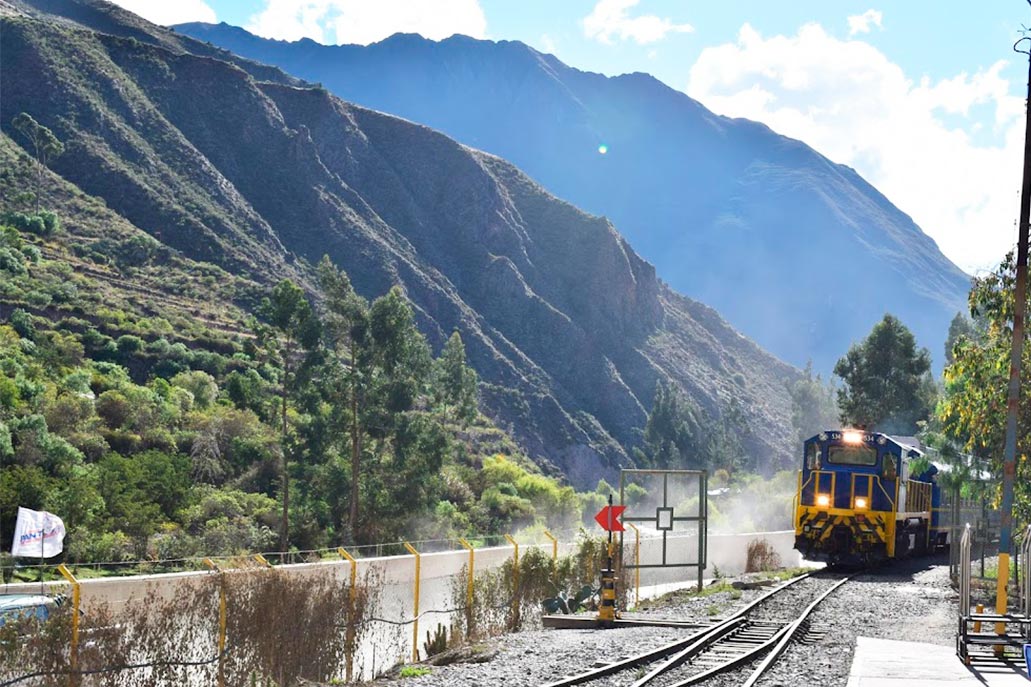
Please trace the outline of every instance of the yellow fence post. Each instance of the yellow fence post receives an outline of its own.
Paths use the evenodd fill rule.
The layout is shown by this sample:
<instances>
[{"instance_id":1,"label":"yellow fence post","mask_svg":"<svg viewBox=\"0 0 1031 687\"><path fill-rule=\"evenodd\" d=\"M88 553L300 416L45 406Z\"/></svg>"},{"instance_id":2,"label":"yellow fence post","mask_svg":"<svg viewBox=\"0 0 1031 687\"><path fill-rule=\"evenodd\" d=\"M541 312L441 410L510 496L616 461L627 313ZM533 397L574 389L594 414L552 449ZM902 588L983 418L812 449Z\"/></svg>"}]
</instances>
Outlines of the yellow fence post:
<instances>
[{"instance_id":1,"label":"yellow fence post","mask_svg":"<svg viewBox=\"0 0 1031 687\"><path fill-rule=\"evenodd\" d=\"M223 659L226 641L227 613L227 606L224 571L210 558L205 558L204 562L210 569L218 573L219 577L219 622L218 645L218 683L220 687L224 684L224 663Z\"/></svg>"},{"instance_id":2,"label":"yellow fence post","mask_svg":"<svg viewBox=\"0 0 1031 687\"><path fill-rule=\"evenodd\" d=\"M70 668L69 685L77 685L79 631L80 613L81 591L79 582L72 573L64 564L60 564L57 569L72 587L72 615L71 640L69 662Z\"/></svg>"},{"instance_id":3,"label":"yellow fence post","mask_svg":"<svg viewBox=\"0 0 1031 687\"><path fill-rule=\"evenodd\" d=\"M549 539L552 545L552 564L554 581L557 585L558 580L557 579L558 574L557 570L558 542L556 537L549 531L545 530L543 534L547 538Z\"/></svg>"},{"instance_id":4,"label":"yellow fence post","mask_svg":"<svg viewBox=\"0 0 1031 687\"><path fill-rule=\"evenodd\" d=\"M634 559L635 561L635 607L639 605L640 581L640 533L638 527L631 523L627 522L626 524L634 531L635 537Z\"/></svg>"},{"instance_id":5,"label":"yellow fence post","mask_svg":"<svg viewBox=\"0 0 1031 687\"><path fill-rule=\"evenodd\" d=\"M419 658L418 643L418 626L419 612L420 590L421 564L420 555L406 540L403 544L407 551L415 557L414 607L413 636L413 641L412 658L413 662L418 662Z\"/></svg>"},{"instance_id":6,"label":"yellow fence post","mask_svg":"<svg viewBox=\"0 0 1031 687\"><path fill-rule=\"evenodd\" d=\"M357 565L356 561L343 547L338 547L337 551L340 556L348 561L350 565L349 610L347 622L345 641L346 653L346 681L351 683L353 675L354 634L356 627L356 621L354 617L356 602L356 587Z\"/></svg>"},{"instance_id":7,"label":"yellow fence post","mask_svg":"<svg viewBox=\"0 0 1031 687\"><path fill-rule=\"evenodd\" d=\"M459 542L463 547L469 551L469 559L467 581L467 634L471 636L473 631L474 619L474 580L475 552L473 546L464 538L459 538Z\"/></svg>"},{"instance_id":8,"label":"yellow fence post","mask_svg":"<svg viewBox=\"0 0 1031 687\"><path fill-rule=\"evenodd\" d=\"M262 566L267 568L271 568L272 566L265 557L261 554L254 554L253 559Z\"/></svg>"},{"instance_id":9,"label":"yellow fence post","mask_svg":"<svg viewBox=\"0 0 1031 687\"><path fill-rule=\"evenodd\" d=\"M514 548L513 573L513 622L516 628L519 624L519 610L520 606L519 591L519 545L515 539L509 534L504 534L506 539Z\"/></svg>"}]
</instances>

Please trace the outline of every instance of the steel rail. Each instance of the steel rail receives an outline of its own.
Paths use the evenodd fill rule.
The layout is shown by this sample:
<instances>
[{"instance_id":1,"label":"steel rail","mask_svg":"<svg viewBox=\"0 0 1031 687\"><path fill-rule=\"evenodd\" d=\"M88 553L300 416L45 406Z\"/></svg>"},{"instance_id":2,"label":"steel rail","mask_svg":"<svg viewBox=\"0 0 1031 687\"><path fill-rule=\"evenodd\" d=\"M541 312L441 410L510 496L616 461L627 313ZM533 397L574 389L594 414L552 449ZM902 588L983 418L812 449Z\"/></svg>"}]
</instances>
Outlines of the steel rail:
<instances>
[{"instance_id":1,"label":"steel rail","mask_svg":"<svg viewBox=\"0 0 1031 687\"><path fill-rule=\"evenodd\" d=\"M773 636L759 644L745 653L730 659L718 665L714 666L674 684L668 687L684 687L701 682L720 673L728 671L752 660L770 648L780 638L782 630L778 630Z\"/></svg>"},{"instance_id":2,"label":"steel rail","mask_svg":"<svg viewBox=\"0 0 1031 687\"><path fill-rule=\"evenodd\" d=\"M745 618L737 617L720 624L715 631L711 631L705 636L681 650L667 661L659 665L631 685L631 687L643 687L659 676L680 665L714 644L727 635L741 627L745 622Z\"/></svg>"},{"instance_id":3,"label":"steel rail","mask_svg":"<svg viewBox=\"0 0 1031 687\"><path fill-rule=\"evenodd\" d=\"M728 627L733 629L739 626L743 617L755 607L797 583L810 577L811 572L792 579L750 602L722 621L687 638L679 640L644 653L621 660L543 685L542 687L569 687L582 684L632 668L659 660L693 646L698 645L701 649L708 645L707 639L714 635L726 633Z\"/></svg>"},{"instance_id":4,"label":"steel rail","mask_svg":"<svg viewBox=\"0 0 1031 687\"><path fill-rule=\"evenodd\" d=\"M802 624L821 602L840 587L861 573L856 572L839 581L819 596L791 623L782 631L780 640L745 682L741 687L753 687L763 675L777 660L792 640Z\"/></svg>"}]
</instances>

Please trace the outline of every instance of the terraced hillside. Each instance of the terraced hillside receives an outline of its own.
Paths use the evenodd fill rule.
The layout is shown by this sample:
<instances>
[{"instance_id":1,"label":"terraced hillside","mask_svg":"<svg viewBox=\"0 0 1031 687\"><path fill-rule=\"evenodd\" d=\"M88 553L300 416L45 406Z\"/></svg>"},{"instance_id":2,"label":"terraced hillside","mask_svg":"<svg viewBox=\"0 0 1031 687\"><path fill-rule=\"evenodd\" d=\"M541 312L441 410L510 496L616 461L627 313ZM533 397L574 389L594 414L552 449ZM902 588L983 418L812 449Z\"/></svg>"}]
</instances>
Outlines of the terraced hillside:
<instances>
[{"instance_id":1,"label":"terraced hillside","mask_svg":"<svg viewBox=\"0 0 1031 687\"><path fill-rule=\"evenodd\" d=\"M416 309L420 327L437 349L456 328L462 332L470 361L482 377L481 394L494 419L511 428L533 458L583 486L631 462L658 380L667 379L679 387L716 423L733 408L748 420L736 428L751 464L765 469L786 461L790 451L790 402L784 384L797 373L731 328L714 310L681 296L662 283L609 222L558 200L505 160L468 148L428 128L341 101L321 88L304 86L280 72L259 68L147 23L99 0L14 2L3 20L0 126L11 137L10 120L23 110L54 130L67 149L53 164L68 201L101 208L102 217L82 221L75 208L67 210L82 229L69 232L65 248L87 262L110 261L111 247L89 252L86 242L108 240L108 226L123 227L156 251L151 263L110 273L106 288L128 302L161 283L168 297L192 304L193 293L163 271L169 264L205 270L213 285L196 293L200 316L239 328L234 303L247 304L254 284L267 285L285 276L310 284L313 264L325 253L349 274L359 292L372 297L400 284ZM84 267L99 281L104 267Z\"/></svg>"}]
</instances>

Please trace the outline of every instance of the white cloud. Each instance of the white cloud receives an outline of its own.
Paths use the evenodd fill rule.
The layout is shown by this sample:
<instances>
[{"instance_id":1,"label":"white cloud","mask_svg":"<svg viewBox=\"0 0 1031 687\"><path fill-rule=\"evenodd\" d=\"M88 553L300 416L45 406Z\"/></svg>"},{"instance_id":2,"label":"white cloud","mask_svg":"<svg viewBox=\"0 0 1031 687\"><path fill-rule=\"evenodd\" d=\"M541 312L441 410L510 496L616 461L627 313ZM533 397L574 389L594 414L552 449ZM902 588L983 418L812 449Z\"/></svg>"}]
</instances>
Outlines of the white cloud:
<instances>
[{"instance_id":1,"label":"white cloud","mask_svg":"<svg viewBox=\"0 0 1031 687\"><path fill-rule=\"evenodd\" d=\"M174 24L198 21L213 23L217 21L215 12L204 0L111 0L116 4L158 25L167 26Z\"/></svg>"},{"instance_id":2,"label":"white cloud","mask_svg":"<svg viewBox=\"0 0 1031 687\"><path fill-rule=\"evenodd\" d=\"M1011 95L1009 82L1001 76L1004 61L972 74L964 73L935 82L926 77L915 82L874 46L858 40L842 41L830 35L818 24L803 25L795 36L764 37L746 23L741 29L736 42L705 49L691 69L688 93L717 113L762 121L780 133L805 141L830 159L854 167L938 242L944 253L964 269L977 272L998 262L1015 241L1014 220L1017 214L1023 140L1023 98Z\"/></svg>"},{"instance_id":3,"label":"white cloud","mask_svg":"<svg viewBox=\"0 0 1031 687\"><path fill-rule=\"evenodd\" d=\"M545 33L540 36L538 43L539 49L543 52L549 54L555 54L557 49L555 41L549 34Z\"/></svg>"},{"instance_id":4,"label":"white cloud","mask_svg":"<svg viewBox=\"0 0 1031 687\"><path fill-rule=\"evenodd\" d=\"M882 23L883 15L881 11L870 9L860 15L849 16L847 19L849 26L849 35L853 36L860 33L869 33L871 30L871 25L875 26L879 29L883 28Z\"/></svg>"},{"instance_id":5,"label":"white cloud","mask_svg":"<svg viewBox=\"0 0 1031 687\"><path fill-rule=\"evenodd\" d=\"M251 18L246 28L257 35L284 40L297 40L304 37L323 43L348 43L369 44L383 39L397 32L416 33L430 39L439 40L457 33L483 38L486 34L486 19L478 0L437 0L432 3L421 0L266 0L265 7Z\"/></svg>"},{"instance_id":6,"label":"white cloud","mask_svg":"<svg viewBox=\"0 0 1031 687\"><path fill-rule=\"evenodd\" d=\"M599 0L590 14L583 19L584 35L605 44L612 44L615 37L621 40L632 40L641 45L657 42L663 39L670 33L691 33L694 29L689 23L677 24L668 18L661 18L655 15L639 15L631 18L628 11L639 4L640 0Z\"/></svg>"},{"instance_id":7,"label":"white cloud","mask_svg":"<svg viewBox=\"0 0 1031 687\"><path fill-rule=\"evenodd\" d=\"M329 0L267 0L265 8L250 18L245 28L251 32L262 37L290 41L308 38L321 43L328 43L324 28L324 24L332 4Z\"/></svg>"}]
</instances>

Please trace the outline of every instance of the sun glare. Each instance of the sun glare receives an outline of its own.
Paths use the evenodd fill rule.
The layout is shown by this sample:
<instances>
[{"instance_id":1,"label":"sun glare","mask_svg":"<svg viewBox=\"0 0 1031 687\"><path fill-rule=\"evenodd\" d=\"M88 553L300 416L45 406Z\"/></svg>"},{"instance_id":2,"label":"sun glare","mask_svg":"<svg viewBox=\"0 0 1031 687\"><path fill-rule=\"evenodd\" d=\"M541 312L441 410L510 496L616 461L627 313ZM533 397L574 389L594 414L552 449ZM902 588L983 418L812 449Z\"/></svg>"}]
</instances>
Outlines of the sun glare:
<instances>
[{"instance_id":1,"label":"sun glare","mask_svg":"<svg viewBox=\"0 0 1031 687\"><path fill-rule=\"evenodd\" d=\"M607 145L605 144L600 144L597 149L599 154L603 155L607 154L608 150L609 150Z\"/></svg>"}]
</instances>

